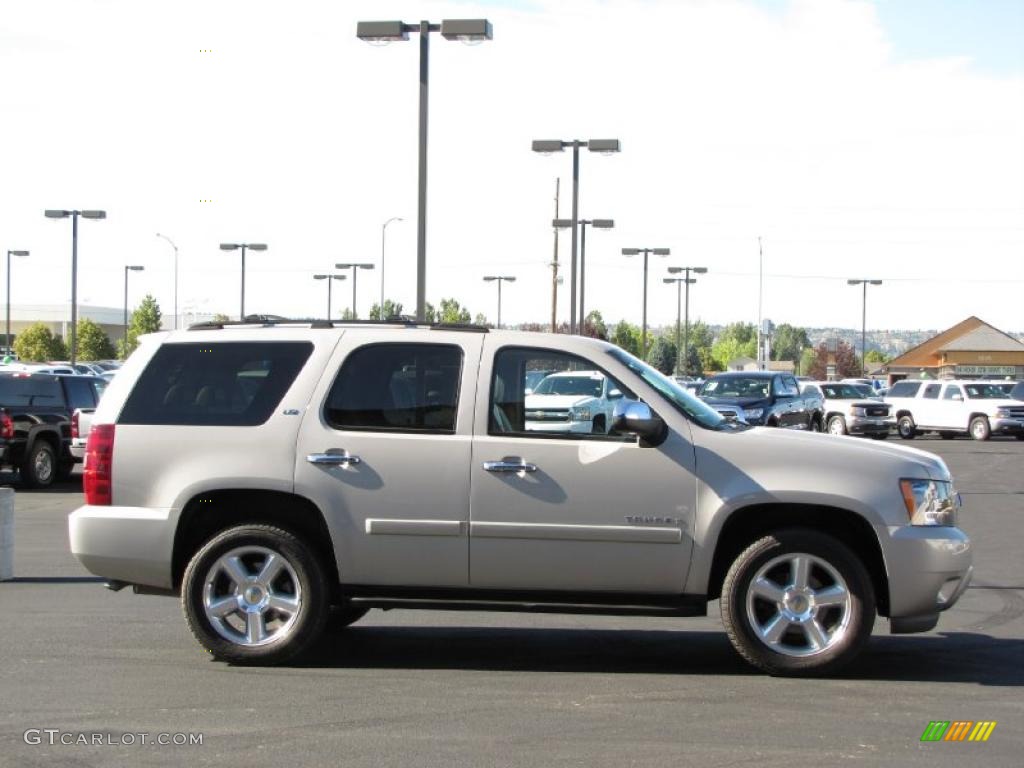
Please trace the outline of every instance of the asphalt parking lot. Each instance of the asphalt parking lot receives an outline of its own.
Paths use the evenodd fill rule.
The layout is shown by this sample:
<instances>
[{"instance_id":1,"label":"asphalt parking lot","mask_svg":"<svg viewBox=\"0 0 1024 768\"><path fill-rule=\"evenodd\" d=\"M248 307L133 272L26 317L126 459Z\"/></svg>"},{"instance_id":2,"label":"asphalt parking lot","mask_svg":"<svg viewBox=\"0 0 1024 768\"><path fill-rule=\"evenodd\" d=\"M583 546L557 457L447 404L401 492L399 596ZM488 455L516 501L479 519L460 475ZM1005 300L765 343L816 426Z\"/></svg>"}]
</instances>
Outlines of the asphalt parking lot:
<instances>
[{"instance_id":1,"label":"asphalt parking lot","mask_svg":"<svg viewBox=\"0 0 1024 768\"><path fill-rule=\"evenodd\" d=\"M0 765L36 766L193 765L498 766L677 766L800 766L816 764L1020 766L1024 745L1024 442L997 438L985 443L920 438L911 444L943 455L965 500L960 523L975 542L975 583L932 633L891 637L883 619L862 659L840 677L823 680L784 680L763 676L732 652L712 604L708 619L662 619L411 611L373 612L348 631L334 634L301 666L265 669L233 667L212 661L189 635L176 600L109 592L77 564L68 551L65 515L81 503L80 481L45 493L17 490L15 582L1 584ZM25 743L27 729L109 734L118 743L128 734L202 734L202 745L72 744ZM922 732L931 720L997 721L987 743L920 743Z\"/></svg>"}]
</instances>

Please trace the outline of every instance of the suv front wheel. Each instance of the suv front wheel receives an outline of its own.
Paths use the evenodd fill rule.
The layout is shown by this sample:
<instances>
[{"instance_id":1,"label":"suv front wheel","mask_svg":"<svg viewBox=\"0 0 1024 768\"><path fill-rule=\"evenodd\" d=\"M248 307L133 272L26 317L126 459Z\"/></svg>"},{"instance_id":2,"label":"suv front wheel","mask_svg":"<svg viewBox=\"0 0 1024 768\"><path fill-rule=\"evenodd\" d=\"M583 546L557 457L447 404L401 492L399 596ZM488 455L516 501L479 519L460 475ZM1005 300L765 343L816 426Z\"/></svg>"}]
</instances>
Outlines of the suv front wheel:
<instances>
[{"instance_id":1,"label":"suv front wheel","mask_svg":"<svg viewBox=\"0 0 1024 768\"><path fill-rule=\"evenodd\" d=\"M850 662L861 650L871 634L876 610L872 582L861 561L836 538L809 530L793 528L777 531L756 541L737 557L726 575L721 594L721 615L729 638L736 650L751 664L771 674L793 676L830 674Z\"/></svg>"},{"instance_id":2,"label":"suv front wheel","mask_svg":"<svg viewBox=\"0 0 1024 768\"><path fill-rule=\"evenodd\" d=\"M183 609L191 631L200 644L218 659L236 663L271 664L289 661L307 650L321 635L328 615L330 590L324 570L317 555L304 541L287 531L268 525L245 525L225 530L207 542L192 559L185 572L182 589Z\"/></svg>"}]
</instances>

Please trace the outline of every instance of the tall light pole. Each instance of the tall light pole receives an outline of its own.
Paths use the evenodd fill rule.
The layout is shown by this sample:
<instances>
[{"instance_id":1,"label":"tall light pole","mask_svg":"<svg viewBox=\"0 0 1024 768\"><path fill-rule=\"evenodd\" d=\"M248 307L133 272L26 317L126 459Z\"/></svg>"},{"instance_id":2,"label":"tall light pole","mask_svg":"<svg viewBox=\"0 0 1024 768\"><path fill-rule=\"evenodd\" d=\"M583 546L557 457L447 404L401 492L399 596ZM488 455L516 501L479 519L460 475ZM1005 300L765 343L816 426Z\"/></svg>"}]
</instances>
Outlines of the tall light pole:
<instances>
[{"instance_id":1,"label":"tall light pole","mask_svg":"<svg viewBox=\"0 0 1024 768\"><path fill-rule=\"evenodd\" d=\"M357 319L357 307L356 303L357 295L357 278L359 269L363 269L372 270L375 266L371 263L337 263L334 268L341 269L352 269L353 288L352 291L352 320Z\"/></svg>"},{"instance_id":2,"label":"tall light pole","mask_svg":"<svg viewBox=\"0 0 1024 768\"><path fill-rule=\"evenodd\" d=\"M576 316L577 304L577 226L579 222L578 211L579 162L579 149L586 146L590 151L610 154L619 152L621 148L619 139L592 139L588 140L533 140L532 151L543 153L560 152L572 147L573 156L572 216L570 220L572 229L570 273L570 333L575 334L577 330Z\"/></svg>"},{"instance_id":3,"label":"tall light pole","mask_svg":"<svg viewBox=\"0 0 1024 768\"><path fill-rule=\"evenodd\" d=\"M390 217L382 226L381 266L381 272L380 276L381 280L380 320L385 320L386 318L384 309L385 299L384 267L385 257L385 244L386 232L388 225L396 221L405 221L400 217Z\"/></svg>"},{"instance_id":4,"label":"tall light pole","mask_svg":"<svg viewBox=\"0 0 1024 768\"><path fill-rule=\"evenodd\" d=\"M498 288L498 297L497 320L496 326L499 330L501 326L502 286L502 282L516 282L516 276L486 276L482 278L486 282L497 282Z\"/></svg>"},{"instance_id":5,"label":"tall light pole","mask_svg":"<svg viewBox=\"0 0 1024 768\"><path fill-rule=\"evenodd\" d=\"M578 223L580 227L579 283L579 322L580 332L584 335L586 330L585 295L585 239L586 226L591 224L594 228L609 229L614 228L614 220L608 219L580 219ZM561 229L572 227L572 219L555 219L552 223L554 227Z\"/></svg>"},{"instance_id":6,"label":"tall light pole","mask_svg":"<svg viewBox=\"0 0 1024 768\"><path fill-rule=\"evenodd\" d=\"M646 360L647 342L647 299L648 277L648 259L650 254L664 257L670 254L670 248L622 248L621 253L626 256L634 256L642 253L644 257L643 288L642 351L641 358Z\"/></svg>"},{"instance_id":7,"label":"tall light pole","mask_svg":"<svg viewBox=\"0 0 1024 768\"><path fill-rule=\"evenodd\" d=\"M407 41L411 32L418 32L420 36L419 67L419 130L417 260L417 320L425 321L426 289L427 138L428 116L428 83L429 33L439 31L445 39L469 42L483 41L492 39L492 26L486 19L468 20L444 20L437 25L424 20L416 24L409 24L399 21L377 21L357 22L357 38L371 42Z\"/></svg>"},{"instance_id":8,"label":"tall light pole","mask_svg":"<svg viewBox=\"0 0 1024 768\"><path fill-rule=\"evenodd\" d=\"M78 217L99 220L106 218L106 212L102 210L76 210L46 209L43 214L48 218L58 219L72 217L72 274L71 297L71 324L70 363L73 367L76 361L77 347L77 247Z\"/></svg>"},{"instance_id":9,"label":"tall light pole","mask_svg":"<svg viewBox=\"0 0 1024 768\"><path fill-rule=\"evenodd\" d=\"M866 347L866 290L868 285L880 285L884 282L879 279L848 279L848 285L863 285L862 322L862 352L861 357L862 369L866 374L866 363L865 359Z\"/></svg>"},{"instance_id":10,"label":"tall light pole","mask_svg":"<svg viewBox=\"0 0 1024 768\"><path fill-rule=\"evenodd\" d=\"M260 251L267 251L267 245L263 243L220 243L220 250L227 251L241 250L241 287L240 310L240 321L244 322L245 318L244 306L245 302L245 258L247 250Z\"/></svg>"},{"instance_id":11,"label":"tall light pole","mask_svg":"<svg viewBox=\"0 0 1024 768\"><path fill-rule=\"evenodd\" d=\"M331 318L332 292L332 284L334 280L343 280L347 279L347 275L314 274L313 277L316 280L327 280L327 308L326 319L330 322Z\"/></svg>"},{"instance_id":12,"label":"tall light pole","mask_svg":"<svg viewBox=\"0 0 1024 768\"><path fill-rule=\"evenodd\" d=\"M7 263L6 286L7 293L6 302L6 323L5 346L4 356L11 355L10 329L11 283L11 256L20 257L25 257L29 256L29 251L25 250L7 250Z\"/></svg>"},{"instance_id":13,"label":"tall light pole","mask_svg":"<svg viewBox=\"0 0 1024 768\"><path fill-rule=\"evenodd\" d=\"M677 282L677 324L676 333L677 365L676 372L679 372L678 362L679 358L679 334L678 289L684 283L686 287L685 318L685 330L683 350L683 360L688 361L689 310L689 286L698 280L690 278L691 272L695 274L704 274L708 271L706 267L669 267L667 271L671 274L685 273L685 278L669 278L664 280L665 283Z\"/></svg>"},{"instance_id":14,"label":"tall light pole","mask_svg":"<svg viewBox=\"0 0 1024 768\"><path fill-rule=\"evenodd\" d=\"M156 236L165 240L171 245L174 251L174 329L178 329L178 248L174 242L167 236L156 232Z\"/></svg>"},{"instance_id":15,"label":"tall light pole","mask_svg":"<svg viewBox=\"0 0 1024 768\"><path fill-rule=\"evenodd\" d=\"M124 304L123 327L123 350L125 359L127 359L129 353L128 344L128 275L130 271L143 271L145 267L138 265L125 265L124 270Z\"/></svg>"}]
</instances>

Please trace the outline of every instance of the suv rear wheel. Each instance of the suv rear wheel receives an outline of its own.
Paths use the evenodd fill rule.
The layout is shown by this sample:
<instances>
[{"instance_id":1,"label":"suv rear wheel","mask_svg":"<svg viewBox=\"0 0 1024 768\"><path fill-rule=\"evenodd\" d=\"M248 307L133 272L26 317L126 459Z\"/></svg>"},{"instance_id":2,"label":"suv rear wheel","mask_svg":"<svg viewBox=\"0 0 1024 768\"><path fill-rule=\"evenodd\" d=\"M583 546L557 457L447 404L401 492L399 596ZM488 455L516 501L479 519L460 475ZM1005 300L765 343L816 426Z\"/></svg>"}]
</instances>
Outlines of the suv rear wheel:
<instances>
[{"instance_id":1,"label":"suv rear wheel","mask_svg":"<svg viewBox=\"0 0 1024 768\"><path fill-rule=\"evenodd\" d=\"M56 454L52 446L44 439L37 439L25 456L20 469L21 480L30 488L46 488L54 483L58 471Z\"/></svg>"},{"instance_id":2,"label":"suv rear wheel","mask_svg":"<svg viewBox=\"0 0 1024 768\"><path fill-rule=\"evenodd\" d=\"M871 581L860 559L833 537L805 529L782 529L753 543L735 559L726 576L721 593L721 615L730 641L744 659L770 674L792 676L830 674L850 662L861 650L869 638L875 618L875 598Z\"/></svg>"},{"instance_id":3,"label":"suv rear wheel","mask_svg":"<svg viewBox=\"0 0 1024 768\"><path fill-rule=\"evenodd\" d=\"M263 664L283 663L294 658L314 644L321 634L328 615L330 591L325 572L316 554L304 541L287 531L269 525L245 525L223 531L207 542L191 560L184 574L182 593L183 610L193 635L215 658L236 663Z\"/></svg>"}]
</instances>

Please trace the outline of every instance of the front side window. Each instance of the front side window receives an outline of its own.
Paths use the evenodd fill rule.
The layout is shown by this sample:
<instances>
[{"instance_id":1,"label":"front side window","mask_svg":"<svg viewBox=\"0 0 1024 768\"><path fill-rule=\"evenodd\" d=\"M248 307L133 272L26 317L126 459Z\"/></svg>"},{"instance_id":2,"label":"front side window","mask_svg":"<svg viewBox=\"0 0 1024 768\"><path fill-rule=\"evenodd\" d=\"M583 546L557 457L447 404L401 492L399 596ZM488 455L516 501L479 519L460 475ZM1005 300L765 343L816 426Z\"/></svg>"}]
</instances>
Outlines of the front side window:
<instances>
[{"instance_id":1,"label":"front side window","mask_svg":"<svg viewBox=\"0 0 1024 768\"><path fill-rule=\"evenodd\" d=\"M373 344L358 348L347 356L329 394L324 416L331 426L341 430L420 432L454 434L456 426L456 415L463 360L462 348L453 345L400 343L396 344Z\"/></svg>"},{"instance_id":2,"label":"front side window","mask_svg":"<svg viewBox=\"0 0 1024 768\"><path fill-rule=\"evenodd\" d=\"M237 342L199 343L192 342L162 345L139 378L118 419L118 423L148 425L255 426L267 421L288 390L312 351L313 345L307 342Z\"/></svg>"},{"instance_id":3,"label":"front side window","mask_svg":"<svg viewBox=\"0 0 1024 768\"><path fill-rule=\"evenodd\" d=\"M610 435L613 411L619 400L637 398L592 362L570 354L549 350L522 348L505 348L496 353L490 395L488 434L528 436L559 436L569 438Z\"/></svg>"},{"instance_id":4,"label":"front side window","mask_svg":"<svg viewBox=\"0 0 1024 768\"><path fill-rule=\"evenodd\" d=\"M902 381L894 384L888 393L889 397L914 397L920 388L921 382L914 382Z\"/></svg>"}]
</instances>

